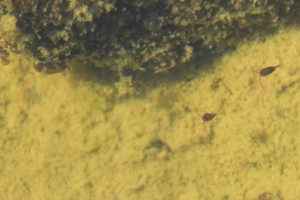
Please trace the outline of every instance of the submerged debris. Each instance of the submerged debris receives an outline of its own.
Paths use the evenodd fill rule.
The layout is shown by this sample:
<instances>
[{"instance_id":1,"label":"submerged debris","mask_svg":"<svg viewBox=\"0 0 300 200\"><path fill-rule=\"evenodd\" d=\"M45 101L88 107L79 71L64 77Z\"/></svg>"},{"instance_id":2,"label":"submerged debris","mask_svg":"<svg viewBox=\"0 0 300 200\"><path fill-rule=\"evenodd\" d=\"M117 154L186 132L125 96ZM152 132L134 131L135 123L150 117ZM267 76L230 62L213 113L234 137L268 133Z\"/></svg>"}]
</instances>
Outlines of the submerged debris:
<instances>
[{"instance_id":1,"label":"submerged debris","mask_svg":"<svg viewBox=\"0 0 300 200\"><path fill-rule=\"evenodd\" d=\"M39 63L34 65L35 70L38 72L40 72L46 74L54 74L58 73L65 72L65 71L67 68L66 66L61 63L55 62L41 62Z\"/></svg>"},{"instance_id":2,"label":"submerged debris","mask_svg":"<svg viewBox=\"0 0 300 200\"><path fill-rule=\"evenodd\" d=\"M2 64L4 65L8 65L10 63L9 54L10 56L9 52L18 53L20 52L18 48L16 43L13 41L9 41L2 38L0 38L0 59Z\"/></svg>"}]
</instances>

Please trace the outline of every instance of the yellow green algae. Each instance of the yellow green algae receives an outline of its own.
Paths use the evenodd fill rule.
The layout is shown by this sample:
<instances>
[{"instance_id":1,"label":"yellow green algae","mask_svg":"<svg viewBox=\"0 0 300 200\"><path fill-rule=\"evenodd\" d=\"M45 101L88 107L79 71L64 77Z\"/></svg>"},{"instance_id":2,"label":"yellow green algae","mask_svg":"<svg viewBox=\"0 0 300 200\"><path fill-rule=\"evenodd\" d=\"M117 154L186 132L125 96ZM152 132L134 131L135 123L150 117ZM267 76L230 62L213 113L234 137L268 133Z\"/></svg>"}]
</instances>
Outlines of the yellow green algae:
<instances>
[{"instance_id":1,"label":"yellow green algae","mask_svg":"<svg viewBox=\"0 0 300 200\"><path fill-rule=\"evenodd\" d=\"M300 121L299 113L300 109L300 78L299 74L300 62L300 27L289 27L281 30L264 41L258 40L244 42L234 52L228 53L198 71L196 77L190 82L165 83L155 89L149 90L144 98L123 98L127 93L134 94L130 79L125 77L114 85L103 85L95 78L91 81L78 81L73 73L49 75L40 74L33 69L33 58L20 54L10 53L10 65L0 64L0 120L0 199L12 200L19 199L65 199L117 199L121 200L138 199L211 200L215 199L228 200L263 200L263 194L271 195L273 199L290 200L297 199L300 195L299 185ZM265 67L279 64L280 68L270 75L262 78L266 91L260 88L258 80L259 74L255 72ZM216 112L217 116L206 124L207 134L203 129L201 120L194 110L202 114L208 112Z\"/></svg>"}]
</instances>

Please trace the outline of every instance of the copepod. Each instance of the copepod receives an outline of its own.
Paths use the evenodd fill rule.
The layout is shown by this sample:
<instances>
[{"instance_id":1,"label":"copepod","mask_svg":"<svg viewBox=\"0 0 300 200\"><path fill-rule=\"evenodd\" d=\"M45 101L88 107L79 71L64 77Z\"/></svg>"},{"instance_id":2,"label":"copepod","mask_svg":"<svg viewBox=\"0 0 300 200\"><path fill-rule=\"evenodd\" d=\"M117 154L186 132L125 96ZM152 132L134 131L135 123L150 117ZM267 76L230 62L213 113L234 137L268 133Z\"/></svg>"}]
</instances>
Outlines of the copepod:
<instances>
[{"instance_id":1,"label":"copepod","mask_svg":"<svg viewBox=\"0 0 300 200\"><path fill-rule=\"evenodd\" d=\"M259 75L259 83L261 88L265 91L265 87L264 87L262 82L261 77L267 76L274 72L279 66L280 68L280 65L275 65L277 66L269 66L262 69L260 71L256 71L252 69L252 71L258 73Z\"/></svg>"},{"instance_id":2,"label":"copepod","mask_svg":"<svg viewBox=\"0 0 300 200\"><path fill-rule=\"evenodd\" d=\"M199 114L195 108L194 109L195 113L202 119L202 125L204 132L208 134L208 132L205 127L205 123L213 119L217 114L215 113L205 113L202 115Z\"/></svg>"}]
</instances>

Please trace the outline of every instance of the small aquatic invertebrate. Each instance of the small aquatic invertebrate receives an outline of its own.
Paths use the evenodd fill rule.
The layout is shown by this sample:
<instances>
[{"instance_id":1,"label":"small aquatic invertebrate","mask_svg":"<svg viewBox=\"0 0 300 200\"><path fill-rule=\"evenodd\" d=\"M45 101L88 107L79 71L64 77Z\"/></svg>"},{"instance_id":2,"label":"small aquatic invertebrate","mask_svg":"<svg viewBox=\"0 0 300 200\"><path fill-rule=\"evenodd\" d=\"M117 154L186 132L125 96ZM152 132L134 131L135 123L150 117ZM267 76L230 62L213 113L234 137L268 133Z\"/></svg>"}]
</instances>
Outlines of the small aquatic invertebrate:
<instances>
[{"instance_id":1,"label":"small aquatic invertebrate","mask_svg":"<svg viewBox=\"0 0 300 200\"><path fill-rule=\"evenodd\" d=\"M9 56L9 54L5 49L1 48L0 49L0 58L7 57Z\"/></svg>"},{"instance_id":2,"label":"small aquatic invertebrate","mask_svg":"<svg viewBox=\"0 0 300 200\"><path fill-rule=\"evenodd\" d=\"M212 120L216 115L216 113L204 113L206 114L202 115L203 124L202 122L203 126L203 128L206 133L208 133L206 129L205 128L205 122Z\"/></svg>"},{"instance_id":3,"label":"small aquatic invertebrate","mask_svg":"<svg viewBox=\"0 0 300 200\"><path fill-rule=\"evenodd\" d=\"M258 72L253 70L253 69L251 70L257 73L259 73L259 80L260 86L264 91L265 89L262 83L261 78L261 77L270 75L272 73L276 70L276 68L280 67L280 65L275 65L277 66L269 66L262 69Z\"/></svg>"},{"instance_id":4,"label":"small aquatic invertebrate","mask_svg":"<svg viewBox=\"0 0 300 200\"><path fill-rule=\"evenodd\" d=\"M203 129L208 135L208 133L205 127L205 123L213 119L217 114L215 113L205 113L202 115L199 114L195 108L194 110L199 117L202 118L202 123Z\"/></svg>"}]
</instances>

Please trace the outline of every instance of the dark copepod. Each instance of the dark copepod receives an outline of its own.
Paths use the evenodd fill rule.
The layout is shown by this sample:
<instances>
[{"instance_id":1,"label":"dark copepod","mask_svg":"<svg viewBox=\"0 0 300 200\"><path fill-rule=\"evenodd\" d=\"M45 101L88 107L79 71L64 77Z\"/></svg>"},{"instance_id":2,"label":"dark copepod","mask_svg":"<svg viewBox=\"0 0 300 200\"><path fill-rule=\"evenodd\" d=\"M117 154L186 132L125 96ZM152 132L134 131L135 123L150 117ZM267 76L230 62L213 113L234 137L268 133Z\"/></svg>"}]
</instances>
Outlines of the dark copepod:
<instances>
[{"instance_id":1,"label":"dark copepod","mask_svg":"<svg viewBox=\"0 0 300 200\"><path fill-rule=\"evenodd\" d=\"M204 132L208 134L208 133L205 127L205 123L213 119L217 114L215 113L206 113L202 115L199 114L195 108L194 109L194 110L198 116L202 118L202 122L203 130L206 131Z\"/></svg>"},{"instance_id":2,"label":"dark copepod","mask_svg":"<svg viewBox=\"0 0 300 200\"><path fill-rule=\"evenodd\" d=\"M216 115L216 113L206 113L202 115L202 122L203 120L202 124L203 128L206 133L208 133L205 127L205 122L212 120Z\"/></svg>"},{"instance_id":3,"label":"dark copepod","mask_svg":"<svg viewBox=\"0 0 300 200\"><path fill-rule=\"evenodd\" d=\"M276 65L278 66L271 66L264 68L260 71L260 76L266 76L274 72L276 68L277 68L281 65Z\"/></svg>"},{"instance_id":4,"label":"dark copepod","mask_svg":"<svg viewBox=\"0 0 300 200\"><path fill-rule=\"evenodd\" d=\"M280 68L280 65L275 65L277 66L269 66L264 68L260 70L259 75L259 82L262 89L265 90L265 89L262 83L261 78L263 76L267 76L274 72L279 66Z\"/></svg>"},{"instance_id":5,"label":"dark copepod","mask_svg":"<svg viewBox=\"0 0 300 200\"><path fill-rule=\"evenodd\" d=\"M205 113L202 117L203 122L209 121L213 119L216 115L216 113Z\"/></svg>"},{"instance_id":6,"label":"dark copepod","mask_svg":"<svg viewBox=\"0 0 300 200\"><path fill-rule=\"evenodd\" d=\"M277 66L269 66L264 68L259 71L255 71L255 70L251 68L253 72L258 73L259 75L259 82L260 86L264 91L265 89L265 88L262 83L261 77L267 76L274 72L279 66L280 68L280 65L275 65Z\"/></svg>"}]
</instances>

